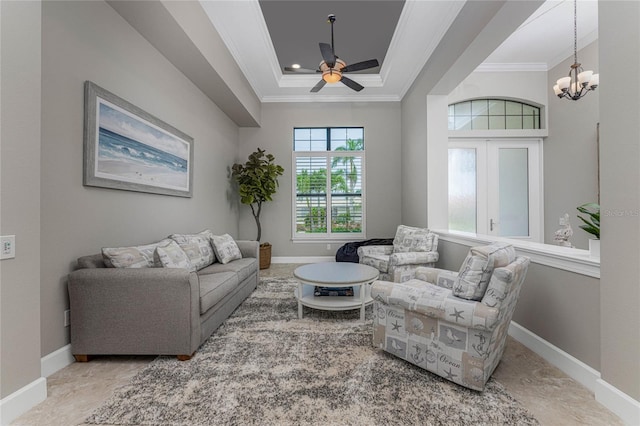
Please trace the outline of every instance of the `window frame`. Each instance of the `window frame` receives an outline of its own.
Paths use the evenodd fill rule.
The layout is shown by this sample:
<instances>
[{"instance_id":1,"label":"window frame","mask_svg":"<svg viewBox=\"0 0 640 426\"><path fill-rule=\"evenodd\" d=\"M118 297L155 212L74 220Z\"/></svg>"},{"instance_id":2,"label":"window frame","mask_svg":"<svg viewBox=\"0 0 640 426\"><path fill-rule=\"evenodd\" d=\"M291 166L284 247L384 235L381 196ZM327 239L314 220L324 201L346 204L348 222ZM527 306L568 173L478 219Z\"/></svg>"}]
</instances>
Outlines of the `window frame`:
<instances>
[{"instance_id":1,"label":"window frame","mask_svg":"<svg viewBox=\"0 0 640 426\"><path fill-rule=\"evenodd\" d=\"M312 127L294 127L292 141L292 175L291 238L293 242L321 242L325 241L336 242L344 242L362 240L366 239L366 146L363 126L346 126ZM327 177L326 184L326 218L327 232L321 233L297 233L297 161L298 157L309 157L324 158L326 162ZM361 166L360 174L361 198L362 202L361 209L361 232L331 232L332 197L335 195L331 193L331 161L332 157L353 157L360 158ZM361 129L364 149L356 151L341 151L331 150L331 129ZM295 132L300 129L326 129L327 138L325 151L295 151L296 142Z\"/></svg>"}]
</instances>

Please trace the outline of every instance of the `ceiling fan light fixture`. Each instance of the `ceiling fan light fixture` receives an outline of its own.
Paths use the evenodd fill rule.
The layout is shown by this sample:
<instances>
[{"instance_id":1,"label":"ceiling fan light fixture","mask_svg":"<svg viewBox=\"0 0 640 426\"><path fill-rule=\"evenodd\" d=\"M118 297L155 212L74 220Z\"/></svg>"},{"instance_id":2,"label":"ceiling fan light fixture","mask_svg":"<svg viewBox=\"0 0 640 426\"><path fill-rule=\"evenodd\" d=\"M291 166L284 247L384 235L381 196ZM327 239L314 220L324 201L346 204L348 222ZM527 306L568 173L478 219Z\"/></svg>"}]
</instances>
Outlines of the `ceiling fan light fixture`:
<instances>
[{"instance_id":1,"label":"ceiling fan light fixture","mask_svg":"<svg viewBox=\"0 0 640 426\"><path fill-rule=\"evenodd\" d=\"M301 67L300 64L295 63L291 65L291 68L298 69L302 68Z\"/></svg>"},{"instance_id":2,"label":"ceiling fan light fixture","mask_svg":"<svg viewBox=\"0 0 640 426\"><path fill-rule=\"evenodd\" d=\"M330 83L336 83L340 81L342 77L342 73L340 71L334 70L328 70L323 72L322 77L325 82Z\"/></svg>"},{"instance_id":3,"label":"ceiling fan light fixture","mask_svg":"<svg viewBox=\"0 0 640 426\"><path fill-rule=\"evenodd\" d=\"M345 62L338 58L336 58L333 68L329 67L325 61L322 61L319 66L322 73L322 77L325 82L330 83L335 83L339 82L342 78L342 74L341 70L346 66Z\"/></svg>"}]
</instances>

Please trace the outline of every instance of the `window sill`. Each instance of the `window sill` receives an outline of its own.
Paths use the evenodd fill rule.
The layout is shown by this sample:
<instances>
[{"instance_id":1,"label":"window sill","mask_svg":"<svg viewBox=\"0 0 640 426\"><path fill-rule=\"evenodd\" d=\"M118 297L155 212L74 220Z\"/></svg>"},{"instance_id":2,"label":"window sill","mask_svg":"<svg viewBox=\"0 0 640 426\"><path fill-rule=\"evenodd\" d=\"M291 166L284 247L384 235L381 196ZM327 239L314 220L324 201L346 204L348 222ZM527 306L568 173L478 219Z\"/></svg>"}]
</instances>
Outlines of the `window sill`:
<instances>
[{"instance_id":1,"label":"window sill","mask_svg":"<svg viewBox=\"0 0 640 426\"><path fill-rule=\"evenodd\" d=\"M302 243L307 244L311 243L330 244L343 244L351 242L362 241L366 240L366 237L362 236L354 237L352 238L342 238L344 237L338 238L292 238L291 241L293 243Z\"/></svg>"},{"instance_id":2,"label":"window sill","mask_svg":"<svg viewBox=\"0 0 640 426\"><path fill-rule=\"evenodd\" d=\"M547 244L477 234L446 230L431 230L438 235L440 239L446 241L468 246L470 247L481 244L488 244L492 242L506 242L512 244L516 249L518 253L530 258L533 263L544 265L572 272L591 277L600 278L600 257L591 257L589 251L580 249L563 247Z\"/></svg>"}]
</instances>

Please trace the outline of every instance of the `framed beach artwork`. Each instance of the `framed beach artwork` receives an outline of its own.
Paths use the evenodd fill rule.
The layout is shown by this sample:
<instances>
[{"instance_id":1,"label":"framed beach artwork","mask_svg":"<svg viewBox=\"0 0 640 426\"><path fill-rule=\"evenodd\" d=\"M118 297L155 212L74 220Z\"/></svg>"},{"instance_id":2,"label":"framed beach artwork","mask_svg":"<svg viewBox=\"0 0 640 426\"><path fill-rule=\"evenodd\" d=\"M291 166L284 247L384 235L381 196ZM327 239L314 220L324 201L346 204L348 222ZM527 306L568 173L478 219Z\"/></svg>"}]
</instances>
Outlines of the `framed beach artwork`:
<instances>
[{"instance_id":1,"label":"framed beach artwork","mask_svg":"<svg viewBox=\"0 0 640 426\"><path fill-rule=\"evenodd\" d=\"M85 85L84 160L84 185L141 192L187 197L191 197L193 192L193 139L164 122L91 82L87 81Z\"/></svg>"}]
</instances>

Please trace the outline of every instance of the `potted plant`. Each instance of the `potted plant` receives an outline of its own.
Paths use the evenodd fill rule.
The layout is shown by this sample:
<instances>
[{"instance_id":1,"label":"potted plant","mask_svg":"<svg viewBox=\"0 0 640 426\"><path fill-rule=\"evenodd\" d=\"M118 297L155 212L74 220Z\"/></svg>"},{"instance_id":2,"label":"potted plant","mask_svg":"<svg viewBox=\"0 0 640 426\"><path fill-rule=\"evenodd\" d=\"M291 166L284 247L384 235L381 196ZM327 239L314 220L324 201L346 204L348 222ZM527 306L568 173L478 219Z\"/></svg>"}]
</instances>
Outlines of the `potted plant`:
<instances>
[{"instance_id":1,"label":"potted plant","mask_svg":"<svg viewBox=\"0 0 640 426\"><path fill-rule=\"evenodd\" d=\"M592 256L599 257L600 255L600 206L596 203L587 203L577 207L578 211L588 216L586 219L578 214L578 218L585 224L579 226L588 233L593 235L595 238L589 240L589 249Z\"/></svg>"},{"instance_id":2,"label":"potted plant","mask_svg":"<svg viewBox=\"0 0 640 426\"><path fill-rule=\"evenodd\" d=\"M238 184L238 189L241 203L249 205L257 226L257 241L261 240L262 229L260 219L263 203L267 201L272 201L272 196L276 193L278 186L278 176L283 175L284 168L274 163L275 157L271 154L265 154L265 150L259 149L248 156L248 161L244 164L235 163L232 167L232 176ZM260 244L260 269L265 269L269 268L271 261L271 244L267 242Z\"/></svg>"}]
</instances>

